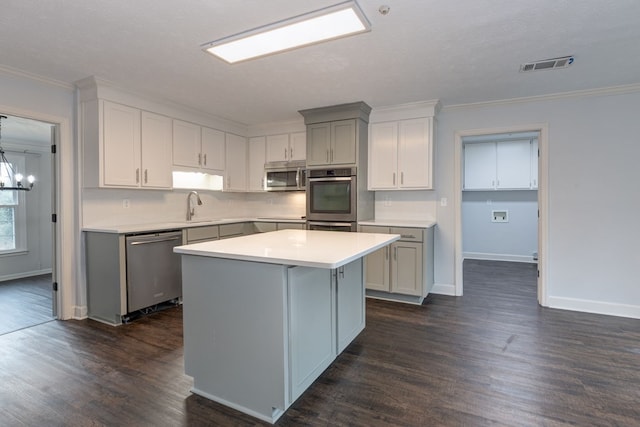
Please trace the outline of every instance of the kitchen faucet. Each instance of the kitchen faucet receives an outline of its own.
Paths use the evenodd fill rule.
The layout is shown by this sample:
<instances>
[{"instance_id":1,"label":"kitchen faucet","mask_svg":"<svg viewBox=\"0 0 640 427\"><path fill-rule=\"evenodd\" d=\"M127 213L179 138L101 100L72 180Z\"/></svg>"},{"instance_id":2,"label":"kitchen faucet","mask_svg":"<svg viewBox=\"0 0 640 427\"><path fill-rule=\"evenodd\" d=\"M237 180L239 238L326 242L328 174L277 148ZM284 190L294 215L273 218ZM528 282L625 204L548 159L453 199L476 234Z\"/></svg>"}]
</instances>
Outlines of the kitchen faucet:
<instances>
[{"instance_id":1,"label":"kitchen faucet","mask_svg":"<svg viewBox=\"0 0 640 427\"><path fill-rule=\"evenodd\" d=\"M197 192L195 191L191 191L188 193L187 200L187 215L186 217L187 221L191 221L193 216L195 213L195 207L192 206L191 200L191 196L194 195L196 196L197 205L201 205L203 204Z\"/></svg>"}]
</instances>

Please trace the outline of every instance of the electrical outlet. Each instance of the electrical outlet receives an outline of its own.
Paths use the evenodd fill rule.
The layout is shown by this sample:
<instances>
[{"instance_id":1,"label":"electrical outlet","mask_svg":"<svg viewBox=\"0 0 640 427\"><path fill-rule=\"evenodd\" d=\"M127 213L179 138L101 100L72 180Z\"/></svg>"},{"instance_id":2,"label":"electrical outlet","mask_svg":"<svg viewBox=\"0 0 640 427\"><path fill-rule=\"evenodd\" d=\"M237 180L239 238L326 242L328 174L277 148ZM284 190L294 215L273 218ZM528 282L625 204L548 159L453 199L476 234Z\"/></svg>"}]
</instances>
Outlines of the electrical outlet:
<instances>
[{"instance_id":1,"label":"electrical outlet","mask_svg":"<svg viewBox=\"0 0 640 427\"><path fill-rule=\"evenodd\" d=\"M446 197L442 197L440 200L440 204L442 207L446 207L448 203L448 201Z\"/></svg>"},{"instance_id":2,"label":"electrical outlet","mask_svg":"<svg viewBox=\"0 0 640 427\"><path fill-rule=\"evenodd\" d=\"M130 208L130 199L122 199L122 206L125 210L126 209Z\"/></svg>"},{"instance_id":3,"label":"electrical outlet","mask_svg":"<svg viewBox=\"0 0 640 427\"><path fill-rule=\"evenodd\" d=\"M391 205L391 203L388 196L384 196L384 201L383 203L385 207L390 207Z\"/></svg>"}]
</instances>

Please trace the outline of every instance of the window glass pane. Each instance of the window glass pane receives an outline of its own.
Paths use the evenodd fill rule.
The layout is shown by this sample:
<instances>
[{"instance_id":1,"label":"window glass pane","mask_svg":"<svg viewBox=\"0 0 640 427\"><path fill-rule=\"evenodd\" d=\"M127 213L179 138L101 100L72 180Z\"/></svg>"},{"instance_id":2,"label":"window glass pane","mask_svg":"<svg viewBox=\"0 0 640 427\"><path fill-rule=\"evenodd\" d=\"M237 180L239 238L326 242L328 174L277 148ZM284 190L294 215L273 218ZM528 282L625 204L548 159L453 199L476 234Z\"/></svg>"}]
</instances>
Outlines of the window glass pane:
<instances>
[{"instance_id":1,"label":"window glass pane","mask_svg":"<svg viewBox=\"0 0 640 427\"><path fill-rule=\"evenodd\" d=\"M11 191L5 190L0 192L0 205L16 205L18 201L16 191ZM9 171L8 164L4 163L0 163L0 178L5 184L5 186L14 186L14 182L9 179ZM11 159L11 165L15 170L15 165ZM7 158L11 155L7 154Z\"/></svg>"},{"instance_id":2,"label":"window glass pane","mask_svg":"<svg viewBox=\"0 0 640 427\"><path fill-rule=\"evenodd\" d=\"M16 249L15 236L15 230L14 213L15 211L13 207L0 207L0 251L5 250L11 250Z\"/></svg>"}]
</instances>

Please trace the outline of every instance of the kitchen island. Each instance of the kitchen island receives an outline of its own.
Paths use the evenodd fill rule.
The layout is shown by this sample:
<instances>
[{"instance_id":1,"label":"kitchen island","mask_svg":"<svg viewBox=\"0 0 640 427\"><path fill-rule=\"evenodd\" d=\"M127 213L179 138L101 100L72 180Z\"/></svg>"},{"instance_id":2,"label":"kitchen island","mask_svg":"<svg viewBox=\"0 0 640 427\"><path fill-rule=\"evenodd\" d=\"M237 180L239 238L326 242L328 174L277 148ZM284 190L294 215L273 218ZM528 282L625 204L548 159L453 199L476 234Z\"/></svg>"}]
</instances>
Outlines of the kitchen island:
<instances>
[{"instance_id":1,"label":"kitchen island","mask_svg":"<svg viewBox=\"0 0 640 427\"><path fill-rule=\"evenodd\" d=\"M185 372L194 378L193 392L273 424L365 327L365 307L363 257L399 239L399 235L297 230L283 230L225 240L179 246L173 250L182 255Z\"/></svg>"}]
</instances>

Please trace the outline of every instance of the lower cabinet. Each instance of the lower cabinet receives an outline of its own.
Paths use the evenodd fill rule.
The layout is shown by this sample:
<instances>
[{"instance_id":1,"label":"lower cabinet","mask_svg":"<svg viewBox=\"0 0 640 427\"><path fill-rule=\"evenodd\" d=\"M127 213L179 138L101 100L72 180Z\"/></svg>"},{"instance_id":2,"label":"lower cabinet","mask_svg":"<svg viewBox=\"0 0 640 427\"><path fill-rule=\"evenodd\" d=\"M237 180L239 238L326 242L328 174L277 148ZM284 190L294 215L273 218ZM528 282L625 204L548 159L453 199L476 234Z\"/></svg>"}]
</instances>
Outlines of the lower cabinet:
<instances>
[{"instance_id":1,"label":"lower cabinet","mask_svg":"<svg viewBox=\"0 0 640 427\"><path fill-rule=\"evenodd\" d=\"M359 231L364 232L401 235L400 240L365 257L366 285L366 295L371 297L394 300L402 302L421 304L433 286L433 228L422 229L418 228L373 226L361 225Z\"/></svg>"}]
</instances>

